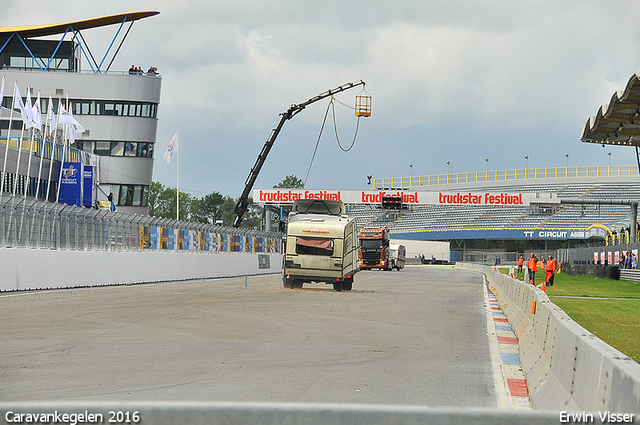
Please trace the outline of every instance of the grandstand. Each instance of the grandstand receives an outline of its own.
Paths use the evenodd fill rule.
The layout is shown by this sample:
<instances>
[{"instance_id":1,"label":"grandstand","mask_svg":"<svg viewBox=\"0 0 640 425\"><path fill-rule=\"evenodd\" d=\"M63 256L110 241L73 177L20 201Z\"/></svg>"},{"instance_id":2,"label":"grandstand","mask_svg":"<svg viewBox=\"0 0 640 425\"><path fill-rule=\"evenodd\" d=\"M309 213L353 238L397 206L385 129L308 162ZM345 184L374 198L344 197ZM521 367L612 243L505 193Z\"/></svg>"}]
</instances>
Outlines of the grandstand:
<instances>
[{"instance_id":1,"label":"grandstand","mask_svg":"<svg viewBox=\"0 0 640 425\"><path fill-rule=\"evenodd\" d=\"M539 204L508 206L476 205L416 205L405 210L389 212L367 205L350 205L348 212L361 226L370 224L389 225L393 238L427 240L464 240L491 239L508 241L534 239L555 242L549 245L550 250L560 241L572 240L599 241L604 242L612 235L628 229L631 222L631 208L627 205L601 205L557 204ZM374 180L374 186L378 189L403 189L407 191L456 192L556 193L559 200L573 199L603 201L616 200L640 200L640 178L637 167L621 166L617 167L565 167L554 169L491 171L484 173L463 173L447 175L383 179ZM505 247L514 245L505 241Z\"/></svg>"}]
</instances>

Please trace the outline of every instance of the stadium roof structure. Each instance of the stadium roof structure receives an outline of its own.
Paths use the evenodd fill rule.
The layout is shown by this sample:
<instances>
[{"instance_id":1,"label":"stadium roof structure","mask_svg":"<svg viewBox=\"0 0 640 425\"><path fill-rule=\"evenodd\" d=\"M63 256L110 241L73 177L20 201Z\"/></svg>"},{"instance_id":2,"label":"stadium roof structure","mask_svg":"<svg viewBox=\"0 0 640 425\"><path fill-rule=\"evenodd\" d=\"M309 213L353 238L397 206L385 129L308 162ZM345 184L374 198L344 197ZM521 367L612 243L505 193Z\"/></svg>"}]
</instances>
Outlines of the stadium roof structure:
<instances>
[{"instance_id":1,"label":"stadium roof structure","mask_svg":"<svg viewBox=\"0 0 640 425\"><path fill-rule=\"evenodd\" d=\"M72 22L68 23L40 25L7 27L0 27L0 36L5 35L10 35L17 32L21 37L26 38L40 37L54 35L65 34L70 27L76 31L123 23L124 22L132 22L141 19L159 14L161 12L155 11L146 11L142 12L137 12L113 15Z\"/></svg>"},{"instance_id":2,"label":"stadium roof structure","mask_svg":"<svg viewBox=\"0 0 640 425\"><path fill-rule=\"evenodd\" d=\"M24 26L0 27L0 40L4 41L0 46L1 53L15 36L21 42L42 71L48 71L49 64L41 64L28 47L25 41L32 38L61 35L60 44L64 40L67 34L73 34L73 39L80 47L94 73L104 72L108 71L120 48L124 42L134 22L161 13L158 11L143 11L137 12L118 14L66 23ZM119 27L101 61L97 62L89 50L80 31L119 24ZM126 31L110 62L104 70L100 69L122 29L127 22L130 26Z\"/></svg>"},{"instance_id":3,"label":"stadium roof structure","mask_svg":"<svg viewBox=\"0 0 640 425\"><path fill-rule=\"evenodd\" d=\"M581 139L584 142L607 145L640 146L640 74L636 73L630 78L624 91L615 92L608 104L600 107L596 115L591 117L584 123Z\"/></svg>"}]
</instances>

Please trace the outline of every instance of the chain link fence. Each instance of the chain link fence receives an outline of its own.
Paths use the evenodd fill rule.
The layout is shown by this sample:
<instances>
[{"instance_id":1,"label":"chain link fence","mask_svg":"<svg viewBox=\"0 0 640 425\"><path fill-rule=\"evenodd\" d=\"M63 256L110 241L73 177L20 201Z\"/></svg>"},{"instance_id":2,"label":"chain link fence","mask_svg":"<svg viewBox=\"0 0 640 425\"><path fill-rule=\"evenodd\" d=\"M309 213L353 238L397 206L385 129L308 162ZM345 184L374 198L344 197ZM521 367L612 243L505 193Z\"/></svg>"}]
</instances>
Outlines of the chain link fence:
<instances>
[{"instance_id":1,"label":"chain link fence","mask_svg":"<svg viewBox=\"0 0 640 425\"><path fill-rule=\"evenodd\" d=\"M105 209L94 209L54 203L22 197L0 197L0 246L8 248L34 248L58 250L103 251L121 251L130 252L150 250L184 250L210 252L281 252L282 233L228 227L116 212Z\"/></svg>"}]
</instances>

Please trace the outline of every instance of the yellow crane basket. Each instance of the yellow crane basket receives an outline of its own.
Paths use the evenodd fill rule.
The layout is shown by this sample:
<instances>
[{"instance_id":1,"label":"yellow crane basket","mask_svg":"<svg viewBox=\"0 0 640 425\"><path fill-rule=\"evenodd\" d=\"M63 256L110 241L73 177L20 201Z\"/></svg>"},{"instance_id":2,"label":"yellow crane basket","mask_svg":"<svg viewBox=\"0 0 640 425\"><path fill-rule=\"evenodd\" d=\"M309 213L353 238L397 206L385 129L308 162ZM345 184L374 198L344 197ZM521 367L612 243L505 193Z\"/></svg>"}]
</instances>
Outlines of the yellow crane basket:
<instances>
[{"instance_id":1,"label":"yellow crane basket","mask_svg":"<svg viewBox=\"0 0 640 425\"><path fill-rule=\"evenodd\" d=\"M368 92L363 88L361 92L355 97L355 115L358 117L367 117L371 116L371 105L372 99Z\"/></svg>"}]
</instances>

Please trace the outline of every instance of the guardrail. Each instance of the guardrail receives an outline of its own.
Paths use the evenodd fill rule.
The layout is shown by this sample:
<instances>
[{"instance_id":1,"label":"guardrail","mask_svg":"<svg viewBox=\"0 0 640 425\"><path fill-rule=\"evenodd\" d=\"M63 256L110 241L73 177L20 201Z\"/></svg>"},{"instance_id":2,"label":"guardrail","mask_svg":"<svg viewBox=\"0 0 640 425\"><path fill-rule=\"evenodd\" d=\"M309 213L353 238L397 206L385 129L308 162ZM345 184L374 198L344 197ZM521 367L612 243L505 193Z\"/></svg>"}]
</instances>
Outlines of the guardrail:
<instances>
[{"instance_id":1,"label":"guardrail","mask_svg":"<svg viewBox=\"0 0 640 425\"><path fill-rule=\"evenodd\" d=\"M620 279L623 280L631 281L636 282L640 282L640 270L636 269L621 269L620 272Z\"/></svg>"},{"instance_id":2,"label":"guardrail","mask_svg":"<svg viewBox=\"0 0 640 425\"><path fill-rule=\"evenodd\" d=\"M574 321L562 310L552 303L544 292L531 285L521 282L490 267L458 263L455 267L485 273L490 289L494 294L519 340L521 364L527 380L532 406L538 409L561 411L596 412L609 412L624 414L640 414L640 364L596 337Z\"/></svg>"},{"instance_id":3,"label":"guardrail","mask_svg":"<svg viewBox=\"0 0 640 425\"><path fill-rule=\"evenodd\" d=\"M471 183L494 182L518 180L562 178L607 177L629 177L638 175L638 166L588 166L516 169L508 170L494 170L471 172L403 177L373 178L373 189L399 189L417 186L427 186L462 183Z\"/></svg>"}]
</instances>

